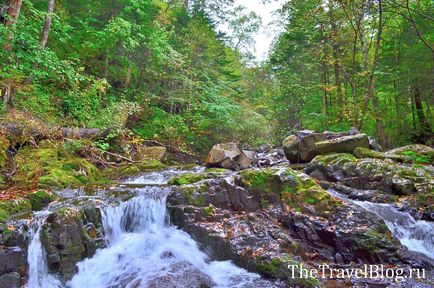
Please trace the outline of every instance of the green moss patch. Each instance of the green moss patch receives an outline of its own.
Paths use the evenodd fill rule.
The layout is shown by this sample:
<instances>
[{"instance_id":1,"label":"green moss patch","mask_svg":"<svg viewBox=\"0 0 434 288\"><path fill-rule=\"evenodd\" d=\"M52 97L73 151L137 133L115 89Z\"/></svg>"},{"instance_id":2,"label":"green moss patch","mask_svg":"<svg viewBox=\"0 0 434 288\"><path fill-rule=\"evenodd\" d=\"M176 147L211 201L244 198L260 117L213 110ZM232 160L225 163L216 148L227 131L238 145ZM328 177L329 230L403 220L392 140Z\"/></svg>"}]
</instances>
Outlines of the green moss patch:
<instances>
[{"instance_id":1,"label":"green moss patch","mask_svg":"<svg viewBox=\"0 0 434 288\"><path fill-rule=\"evenodd\" d=\"M70 153L63 148L53 143L46 141L41 144L40 148L33 148L28 146L21 149L15 158L15 162L18 168L12 179L19 187L26 188L32 188L55 187L64 188L73 185L104 182L102 175L96 167L85 159L75 156Z\"/></svg>"},{"instance_id":2,"label":"green moss patch","mask_svg":"<svg viewBox=\"0 0 434 288\"><path fill-rule=\"evenodd\" d=\"M170 185L180 185L191 184L196 183L202 180L207 178L207 174L186 173L185 173L178 177L173 178L167 183Z\"/></svg>"},{"instance_id":3,"label":"green moss patch","mask_svg":"<svg viewBox=\"0 0 434 288\"><path fill-rule=\"evenodd\" d=\"M311 213L313 209L319 214L330 214L339 202L318 185L314 180L303 174L299 174L288 167L285 171L269 168L264 169L243 171L241 174L240 184L248 189L258 192L261 196L261 202L264 207L268 204L268 199L273 196L290 209L301 212Z\"/></svg>"},{"instance_id":4,"label":"green moss patch","mask_svg":"<svg viewBox=\"0 0 434 288\"><path fill-rule=\"evenodd\" d=\"M32 207L29 199L25 198L16 198L18 199L10 200L4 200L0 201L0 222L2 222L6 220L9 216L20 213L29 212L32 210Z\"/></svg>"},{"instance_id":5,"label":"green moss patch","mask_svg":"<svg viewBox=\"0 0 434 288\"><path fill-rule=\"evenodd\" d=\"M29 194L26 196L29 200L33 211L39 211L41 210L51 202L54 200L54 196L46 191L41 190L31 194Z\"/></svg>"},{"instance_id":6,"label":"green moss patch","mask_svg":"<svg viewBox=\"0 0 434 288\"><path fill-rule=\"evenodd\" d=\"M10 145L9 141L2 135L0 133L0 170L4 168L6 165L8 161L8 158L6 152Z\"/></svg>"}]
</instances>

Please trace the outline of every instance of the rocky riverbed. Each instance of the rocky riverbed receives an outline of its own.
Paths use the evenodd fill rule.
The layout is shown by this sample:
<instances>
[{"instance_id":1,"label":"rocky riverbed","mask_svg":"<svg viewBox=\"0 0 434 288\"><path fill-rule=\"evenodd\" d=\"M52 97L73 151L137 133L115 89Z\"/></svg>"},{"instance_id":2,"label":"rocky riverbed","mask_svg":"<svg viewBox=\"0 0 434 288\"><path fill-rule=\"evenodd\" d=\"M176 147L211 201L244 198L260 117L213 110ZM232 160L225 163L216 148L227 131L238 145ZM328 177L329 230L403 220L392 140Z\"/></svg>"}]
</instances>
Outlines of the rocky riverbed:
<instances>
[{"instance_id":1,"label":"rocky riverbed","mask_svg":"<svg viewBox=\"0 0 434 288\"><path fill-rule=\"evenodd\" d=\"M324 148L328 140L321 139L321 148L306 166L287 162L282 149L251 151L243 151L234 144L218 146L208 159L207 166L167 168L162 170L146 172L119 182L55 190L51 193L40 192L8 202L1 207L10 215L0 227L0 287L82 287L91 283L93 287L335 287L429 287L433 285L434 250L433 199L434 170L432 165L409 160L408 149L387 153L369 150L363 137L357 135L358 147L348 148L350 135L344 135L342 147L338 145L339 153L329 153L331 148ZM402 269L408 277L410 269L424 269L425 274L418 279L414 277L397 282L397 278L343 277L335 275L302 275L297 267L317 269L322 265L328 265L332 269L362 268L366 265L381 265L393 270ZM330 142L333 148L342 140L336 137ZM341 151L343 146L354 152ZM431 155L424 150L421 155Z\"/></svg>"}]
</instances>

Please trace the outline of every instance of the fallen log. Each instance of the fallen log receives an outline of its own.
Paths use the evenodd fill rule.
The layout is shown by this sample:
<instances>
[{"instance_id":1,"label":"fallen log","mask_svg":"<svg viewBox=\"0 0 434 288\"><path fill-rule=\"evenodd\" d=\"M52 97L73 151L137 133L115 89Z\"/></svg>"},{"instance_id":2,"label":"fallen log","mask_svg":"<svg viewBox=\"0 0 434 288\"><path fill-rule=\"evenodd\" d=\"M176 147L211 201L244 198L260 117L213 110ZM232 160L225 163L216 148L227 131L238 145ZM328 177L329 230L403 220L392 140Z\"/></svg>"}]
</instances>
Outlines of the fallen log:
<instances>
[{"instance_id":1,"label":"fallen log","mask_svg":"<svg viewBox=\"0 0 434 288\"><path fill-rule=\"evenodd\" d=\"M60 127L43 127L35 125L12 123L0 123L0 129L6 137L12 143L38 142L45 139L60 139L64 138L75 139L102 139L108 136L113 131L117 128L108 128L104 129L92 128Z\"/></svg>"}]
</instances>

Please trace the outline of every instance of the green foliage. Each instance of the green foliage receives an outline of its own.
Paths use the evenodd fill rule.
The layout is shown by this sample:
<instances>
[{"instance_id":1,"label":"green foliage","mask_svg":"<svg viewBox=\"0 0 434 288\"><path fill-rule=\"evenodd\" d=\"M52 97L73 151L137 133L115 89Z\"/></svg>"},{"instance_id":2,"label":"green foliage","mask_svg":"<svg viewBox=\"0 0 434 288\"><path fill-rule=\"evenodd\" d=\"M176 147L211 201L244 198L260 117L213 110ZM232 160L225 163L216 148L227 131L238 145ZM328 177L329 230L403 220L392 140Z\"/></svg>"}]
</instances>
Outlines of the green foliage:
<instances>
[{"instance_id":1,"label":"green foliage","mask_svg":"<svg viewBox=\"0 0 434 288\"><path fill-rule=\"evenodd\" d=\"M405 151L401 154L409 157L409 161L410 161L417 164L430 164L432 163L432 159L430 159L428 155L418 154L417 152L413 151L409 150L411 151Z\"/></svg>"}]
</instances>

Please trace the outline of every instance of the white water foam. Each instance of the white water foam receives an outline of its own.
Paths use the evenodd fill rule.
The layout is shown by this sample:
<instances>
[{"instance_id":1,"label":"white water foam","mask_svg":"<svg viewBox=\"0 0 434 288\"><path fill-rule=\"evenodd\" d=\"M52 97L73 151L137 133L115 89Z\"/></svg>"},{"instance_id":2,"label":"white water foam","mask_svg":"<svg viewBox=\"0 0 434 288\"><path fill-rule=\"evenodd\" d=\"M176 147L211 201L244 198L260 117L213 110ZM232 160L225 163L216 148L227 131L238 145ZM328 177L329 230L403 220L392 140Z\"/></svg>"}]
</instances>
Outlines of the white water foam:
<instances>
[{"instance_id":1,"label":"white water foam","mask_svg":"<svg viewBox=\"0 0 434 288\"><path fill-rule=\"evenodd\" d=\"M157 187L146 187L146 194L134 198L116 207L108 207L103 214L103 225L109 244L108 248L98 250L93 257L78 264L79 271L66 286L71 288L92 287L98 288L109 287L148 287L149 282L172 273L170 269L176 264L188 262L192 266L208 276L220 287L248 287L250 283L259 278L259 275L250 273L234 265L228 261L210 261L205 253L200 250L196 242L186 233L167 224L166 211L166 198L167 192ZM148 196L150 191L161 196Z\"/></svg>"},{"instance_id":2,"label":"white water foam","mask_svg":"<svg viewBox=\"0 0 434 288\"><path fill-rule=\"evenodd\" d=\"M31 228L31 241L28 250L28 254L27 261L29 265L29 278L28 282L27 287L32 288L55 288L62 287L62 283L56 276L49 273L48 268L47 259L47 255L45 250L41 242L41 235L42 226L49 212L45 211L42 211L35 214L35 221Z\"/></svg>"},{"instance_id":3,"label":"white water foam","mask_svg":"<svg viewBox=\"0 0 434 288\"><path fill-rule=\"evenodd\" d=\"M399 241L411 251L419 252L432 259L434 259L434 223L421 220L415 220L409 213L400 211L391 205L390 204L374 203L366 201L360 201L352 200L329 188L328 192L333 196L355 204L370 212L374 213L381 218L382 218L392 233Z\"/></svg>"}]
</instances>

